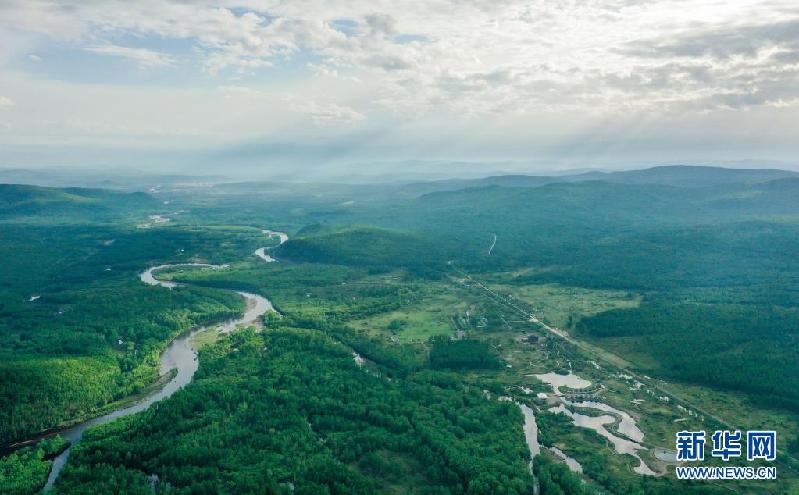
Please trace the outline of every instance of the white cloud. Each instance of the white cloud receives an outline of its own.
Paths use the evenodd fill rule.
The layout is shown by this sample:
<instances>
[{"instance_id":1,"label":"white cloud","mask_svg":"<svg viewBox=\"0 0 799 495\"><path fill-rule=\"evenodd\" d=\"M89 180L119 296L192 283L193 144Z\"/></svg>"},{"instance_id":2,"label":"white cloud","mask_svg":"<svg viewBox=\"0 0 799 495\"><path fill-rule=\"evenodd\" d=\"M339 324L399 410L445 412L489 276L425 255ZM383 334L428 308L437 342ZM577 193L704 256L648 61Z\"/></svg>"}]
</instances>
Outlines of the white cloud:
<instances>
[{"instance_id":1,"label":"white cloud","mask_svg":"<svg viewBox=\"0 0 799 495\"><path fill-rule=\"evenodd\" d=\"M83 48L87 51L104 55L116 56L130 59L136 61L140 67L145 68L158 67L170 65L175 61L172 58L165 54L148 49L128 47L110 44L92 45Z\"/></svg>"},{"instance_id":2,"label":"white cloud","mask_svg":"<svg viewBox=\"0 0 799 495\"><path fill-rule=\"evenodd\" d=\"M268 108L272 114L279 114L289 119L293 116L299 116L300 125L308 119L317 126L337 125L354 123L364 120L366 116L347 105L333 102L319 101L289 93L283 94L274 93L239 85L223 85L216 89L227 101L237 105L244 104L256 109L261 108Z\"/></svg>"},{"instance_id":3,"label":"white cloud","mask_svg":"<svg viewBox=\"0 0 799 495\"><path fill-rule=\"evenodd\" d=\"M7 107L11 107L15 105L15 102L9 98L4 96L0 96L0 109L6 108Z\"/></svg>"},{"instance_id":4,"label":"white cloud","mask_svg":"<svg viewBox=\"0 0 799 495\"><path fill-rule=\"evenodd\" d=\"M277 132L300 139L309 132L335 132L342 122L413 138L441 136L440 143L464 142L477 135L498 144L512 141L522 155L527 142L554 148L606 128L641 137L690 134L690 139L716 132L762 139L786 139L787 128L769 122L789 122L799 116L799 11L794 0L599 0L568 2L553 0L434 0L423 2L408 0L198 0L87 1L11 0L0 3L0 91L33 105L37 98L3 87L3 72L30 86L38 76L22 73L30 64L14 64L31 53L47 54L46 48L84 49L93 54L126 57L145 69L167 65L196 66L196 82L189 78L138 88L128 101L117 102L118 95L88 72L75 84L53 82L47 86L53 97L33 113L14 113L14 129L33 137L45 119L88 136L96 129L145 129L148 121L165 121L163 131L187 136L186 128L206 136L235 136ZM66 126L64 116L86 117L79 121L103 125ZM53 57L47 56L37 64L36 74L46 73ZM163 117L164 104L175 109L174 116ZM754 112L763 117L758 128L751 122ZM118 110L114 115L104 110L109 104Z\"/></svg>"},{"instance_id":5,"label":"white cloud","mask_svg":"<svg viewBox=\"0 0 799 495\"><path fill-rule=\"evenodd\" d=\"M676 107L686 103L706 110L719 104L716 97L737 93L752 104L782 104L791 98L752 97L763 69L774 69L797 56L796 29L799 13L787 0L649 0L642 2L618 0L566 3L550 0L487 2L444 0L423 3L406 1L235 0L200 0L190 3L174 0L148 0L141 2L60 2L57 7L41 0L29 0L0 4L0 18L5 18L7 29L24 30L62 42L90 41L87 51L130 58L143 67L167 66L175 60L168 53L96 42L112 34L186 40L195 44L200 65L214 76L229 68L244 75L268 68L279 68L282 61L304 52L322 60L317 65L341 76L371 80L380 86L379 94L368 94L374 104L394 100L399 113L450 112L474 114L504 112L507 108L534 113L546 108L580 109L588 105L601 110ZM787 87L796 80L795 70L771 71ZM774 50L771 59L753 60L748 55ZM719 59L718 54L737 54L744 56ZM336 25L346 19L347 30Z\"/></svg>"},{"instance_id":6,"label":"white cloud","mask_svg":"<svg viewBox=\"0 0 799 495\"><path fill-rule=\"evenodd\" d=\"M365 119L365 116L352 108L347 106L334 103L323 103L308 100L300 102L292 102L292 109L308 116L314 124L322 126L347 124L357 122Z\"/></svg>"}]
</instances>

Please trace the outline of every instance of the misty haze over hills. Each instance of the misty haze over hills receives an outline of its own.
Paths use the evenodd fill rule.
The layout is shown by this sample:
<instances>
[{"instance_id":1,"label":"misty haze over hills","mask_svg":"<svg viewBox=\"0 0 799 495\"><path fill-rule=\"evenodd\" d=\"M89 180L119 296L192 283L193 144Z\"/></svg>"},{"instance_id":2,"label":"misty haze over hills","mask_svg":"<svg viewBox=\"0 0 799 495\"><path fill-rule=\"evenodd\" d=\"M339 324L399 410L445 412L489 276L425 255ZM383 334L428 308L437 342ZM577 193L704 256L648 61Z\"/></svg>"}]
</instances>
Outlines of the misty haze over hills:
<instances>
[{"instance_id":1,"label":"misty haze over hills","mask_svg":"<svg viewBox=\"0 0 799 495\"><path fill-rule=\"evenodd\" d=\"M418 188L431 190L498 185L509 187L526 187L555 182L572 182L590 180L630 183L649 183L697 186L719 183L755 182L798 175L787 164L747 161L731 164L734 168L714 166L669 165L617 171L588 169L536 170L529 173L511 172L499 165L466 163L428 163L378 164L368 174L333 172L318 176L303 173L248 177L198 174L163 174L124 169L45 168L38 169L0 168L0 183L25 184L56 187L93 187L126 190L155 190L159 188L232 187L238 183L252 182L271 188L290 183L366 184L417 184Z\"/></svg>"}]
</instances>

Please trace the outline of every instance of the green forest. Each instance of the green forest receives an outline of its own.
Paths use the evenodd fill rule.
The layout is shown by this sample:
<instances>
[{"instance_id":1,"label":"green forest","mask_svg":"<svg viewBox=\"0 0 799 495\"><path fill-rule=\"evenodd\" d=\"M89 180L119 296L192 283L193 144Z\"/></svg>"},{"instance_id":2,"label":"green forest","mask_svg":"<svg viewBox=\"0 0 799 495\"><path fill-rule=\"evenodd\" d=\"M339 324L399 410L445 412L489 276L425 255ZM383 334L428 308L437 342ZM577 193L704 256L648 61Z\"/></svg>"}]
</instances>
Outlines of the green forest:
<instances>
[{"instance_id":1,"label":"green forest","mask_svg":"<svg viewBox=\"0 0 799 495\"><path fill-rule=\"evenodd\" d=\"M0 493L26 494L41 491L56 456L68 446L58 437L37 438L151 394L171 378L159 375L159 356L171 341L188 330L241 315L246 307L237 290L260 294L275 306L255 326L223 335L211 331L196 339L199 367L188 386L144 411L85 431L56 482L54 493L424 493L428 494L533 493L549 494L791 493L798 490L799 420L799 180L789 177L676 167L581 180L515 176L483 179L352 185L240 183L155 193L2 185L0 191L0 379ZM674 448L674 432L681 428L711 429L728 425L779 430L778 482L687 483L674 479L674 464L654 456L655 450ZM617 452L607 438L559 414L553 388L534 377L549 373L575 373L591 384L584 390L568 390L630 414L642 431L641 459L655 474L636 474L637 458ZM160 271L157 278L183 284L171 289L143 284L138 275L151 266L183 263L219 263L220 269L174 267ZM531 464L520 404L534 410L541 452ZM608 412L607 432L619 433L620 413ZM289 240L281 245L265 230L286 231ZM570 469L553 448L579 463L581 470ZM266 262L253 252L264 247L277 262ZM538 322L563 328L565 339ZM579 414L601 414L583 407Z\"/></svg>"},{"instance_id":2,"label":"green forest","mask_svg":"<svg viewBox=\"0 0 799 495\"><path fill-rule=\"evenodd\" d=\"M203 366L192 385L158 408L97 430L74 451L74 462L57 484L58 493L96 493L114 490L147 493L147 478L157 475L156 491L160 493L266 493L339 494L380 492L453 494L530 493L532 480L527 468L527 449L519 433L522 416L513 404L484 401L479 391L459 385L444 387L435 375L387 381L376 372L358 369L349 349L318 331L283 327L259 334L243 330L207 349L201 355Z\"/></svg>"},{"instance_id":3,"label":"green forest","mask_svg":"<svg viewBox=\"0 0 799 495\"><path fill-rule=\"evenodd\" d=\"M137 273L158 260L196 260L217 262L250 250L253 233L246 230L199 230L187 227L157 232L137 228L129 223L150 211L139 213L140 203L151 207L153 199L137 200L131 205L114 193L90 191L85 201L79 191L68 190L61 195L45 189L45 198L32 197L26 189L16 195L9 185L3 198L16 207L25 204L46 204L57 209L58 216L36 215L32 224L15 215L6 223L0 222L0 251L5 261L0 276L0 445L97 413L107 404L141 391L157 378L158 355L170 339L197 325L238 315L244 307L239 295L191 287L164 292L138 282ZM87 217L80 217L73 208L88 209ZM62 223L59 216L62 212L73 223ZM67 200L65 208L54 207ZM103 215L93 216L98 209Z\"/></svg>"}]
</instances>

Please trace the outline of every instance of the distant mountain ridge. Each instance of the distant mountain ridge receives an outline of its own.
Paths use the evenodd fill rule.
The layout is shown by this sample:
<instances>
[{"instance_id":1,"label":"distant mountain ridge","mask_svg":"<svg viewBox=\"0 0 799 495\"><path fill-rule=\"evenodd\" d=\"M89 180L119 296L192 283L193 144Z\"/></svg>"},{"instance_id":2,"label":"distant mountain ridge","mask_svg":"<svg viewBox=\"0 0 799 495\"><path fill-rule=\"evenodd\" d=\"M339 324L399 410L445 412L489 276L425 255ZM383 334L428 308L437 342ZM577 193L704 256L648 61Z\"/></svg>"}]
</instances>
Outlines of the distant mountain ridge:
<instances>
[{"instance_id":1,"label":"distant mountain ridge","mask_svg":"<svg viewBox=\"0 0 799 495\"><path fill-rule=\"evenodd\" d=\"M346 209L355 204L381 203L416 199L429 194L492 187L511 189L526 189L565 184L585 183L594 181L609 184L664 186L686 189L705 188L717 189L720 194L731 194L736 190L757 186L761 193L773 188L775 193L788 194L795 188L790 184L763 186L772 181L799 180L799 173L780 169L736 169L708 166L670 165L637 170L609 172L593 171L570 175L497 175L474 179L454 179L426 181L362 184L340 183L264 181L207 183L180 183L166 184L163 189L146 187L139 183L126 185L117 183L109 189L102 185L103 189L64 188L60 189L19 185L17 190L7 188L0 192L0 212L14 207L18 213L31 213L23 208L33 209L44 202L87 206L92 202L116 193L116 200L132 205L135 196L123 196L122 191L148 190L153 193L192 193L197 190L216 195L237 195L291 199L299 197L312 198L321 202L339 202L341 208ZM27 206L11 204L11 197L16 195L19 204L24 190L30 195ZM187 179L179 176L161 176L172 180ZM94 184L106 182L102 177L96 177ZM154 201L150 195L142 195L139 201L146 197Z\"/></svg>"},{"instance_id":2,"label":"distant mountain ridge","mask_svg":"<svg viewBox=\"0 0 799 495\"><path fill-rule=\"evenodd\" d=\"M406 193L423 191L428 192L490 186L513 187L539 187L555 183L567 183L597 180L607 182L630 184L645 184L668 185L682 187L708 187L721 185L752 184L780 179L799 178L799 173L777 169L735 169L707 166L671 165L637 170L610 172L600 172L594 171L573 175L551 176L519 175L509 175L491 176L479 179L453 180L411 183L402 188Z\"/></svg>"},{"instance_id":3,"label":"distant mountain ridge","mask_svg":"<svg viewBox=\"0 0 799 495\"><path fill-rule=\"evenodd\" d=\"M152 188L167 188L195 184L204 184L224 182L231 180L221 175L205 176L200 175L166 174L148 173L132 171L128 172L95 170L48 168L44 169L0 168L0 183L27 185L34 185L44 187L56 187L60 188L69 187L97 188L127 191L146 191Z\"/></svg>"},{"instance_id":4,"label":"distant mountain ridge","mask_svg":"<svg viewBox=\"0 0 799 495\"><path fill-rule=\"evenodd\" d=\"M646 169L607 173L592 173L575 176L575 178L585 177L596 178L602 180L632 184L656 184L689 187L700 187L727 184L750 184L794 177L799 177L799 173L776 169L737 169L707 166L672 165L674 166L659 166Z\"/></svg>"}]
</instances>

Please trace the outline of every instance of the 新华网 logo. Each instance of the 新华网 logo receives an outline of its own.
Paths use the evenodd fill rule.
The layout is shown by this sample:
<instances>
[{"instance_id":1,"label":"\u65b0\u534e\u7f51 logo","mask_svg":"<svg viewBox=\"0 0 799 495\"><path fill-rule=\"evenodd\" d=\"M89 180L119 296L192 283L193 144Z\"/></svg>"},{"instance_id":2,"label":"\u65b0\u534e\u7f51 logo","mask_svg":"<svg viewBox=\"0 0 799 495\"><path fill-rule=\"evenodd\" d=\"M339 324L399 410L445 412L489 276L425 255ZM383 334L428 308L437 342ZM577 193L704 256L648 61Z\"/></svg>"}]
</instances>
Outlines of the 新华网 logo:
<instances>
[{"instance_id":1,"label":"\u65b0\u534e\u7f51 logo","mask_svg":"<svg viewBox=\"0 0 799 495\"><path fill-rule=\"evenodd\" d=\"M744 452L748 462L759 460L771 462L776 461L776 431L746 431L745 440L741 431L716 430L710 437L710 456L726 462L734 458L743 458ZM776 479L776 466L725 466L677 466L676 472L678 479ZM676 433L676 461L683 463L689 463L705 461L706 431L681 431Z\"/></svg>"}]
</instances>

